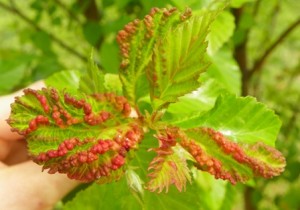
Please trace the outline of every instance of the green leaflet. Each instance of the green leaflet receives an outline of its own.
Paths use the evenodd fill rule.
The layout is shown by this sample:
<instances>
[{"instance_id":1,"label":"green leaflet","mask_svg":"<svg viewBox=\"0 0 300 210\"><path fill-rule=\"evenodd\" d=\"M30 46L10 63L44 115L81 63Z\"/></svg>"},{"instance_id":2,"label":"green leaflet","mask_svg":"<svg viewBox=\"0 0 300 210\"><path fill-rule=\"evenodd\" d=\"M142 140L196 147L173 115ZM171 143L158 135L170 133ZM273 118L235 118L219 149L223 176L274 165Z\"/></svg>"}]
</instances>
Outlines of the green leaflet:
<instances>
[{"instance_id":1,"label":"green leaflet","mask_svg":"<svg viewBox=\"0 0 300 210\"><path fill-rule=\"evenodd\" d=\"M198 81L199 75L208 68L209 63L206 56L206 50L207 44L205 40L209 30L209 26L216 14L212 12L204 12L203 14L191 17L178 25L169 29L165 36L157 40L154 47L153 58L149 65L147 71L150 84L150 94L154 110L157 110L173 102L176 102L178 97L186 94L198 88L200 84Z\"/></svg>"},{"instance_id":2,"label":"green leaflet","mask_svg":"<svg viewBox=\"0 0 300 210\"><path fill-rule=\"evenodd\" d=\"M235 142L244 143L249 143L262 142L273 147L281 125L279 118L275 115L273 111L269 109L263 104L258 102L252 97L239 97L229 94L222 94L217 100L214 108L203 114L202 111L198 116L196 113L192 116L175 120L170 119L168 122L183 128L193 128L201 126L205 127L209 127L219 131Z\"/></svg>"}]
</instances>

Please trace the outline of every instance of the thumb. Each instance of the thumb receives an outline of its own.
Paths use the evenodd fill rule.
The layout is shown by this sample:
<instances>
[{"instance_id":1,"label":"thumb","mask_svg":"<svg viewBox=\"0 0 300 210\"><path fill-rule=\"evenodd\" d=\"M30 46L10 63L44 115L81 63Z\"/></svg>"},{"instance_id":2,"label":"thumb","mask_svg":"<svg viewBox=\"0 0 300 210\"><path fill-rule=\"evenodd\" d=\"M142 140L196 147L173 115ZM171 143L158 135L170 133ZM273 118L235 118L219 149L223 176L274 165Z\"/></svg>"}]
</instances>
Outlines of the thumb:
<instances>
[{"instance_id":1,"label":"thumb","mask_svg":"<svg viewBox=\"0 0 300 210\"><path fill-rule=\"evenodd\" d=\"M2 141L4 140L0 139L0 161L3 161L8 155L10 151L10 144L6 141ZM1 168L1 164L0 166Z\"/></svg>"}]
</instances>

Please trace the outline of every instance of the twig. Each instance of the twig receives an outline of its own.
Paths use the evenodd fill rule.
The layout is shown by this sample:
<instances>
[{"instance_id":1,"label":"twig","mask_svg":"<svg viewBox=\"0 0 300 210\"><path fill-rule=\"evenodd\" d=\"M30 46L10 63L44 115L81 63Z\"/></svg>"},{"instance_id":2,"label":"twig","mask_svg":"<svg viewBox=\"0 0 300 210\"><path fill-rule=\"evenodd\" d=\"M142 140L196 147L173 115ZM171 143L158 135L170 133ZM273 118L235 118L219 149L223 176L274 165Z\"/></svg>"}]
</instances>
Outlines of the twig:
<instances>
[{"instance_id":1,"label":"twig","mask_svg":"<svg viewBox=\"0 0 300 210\"><path fill-rule=\"evenodd\" d=\"M63 48L70 53L74 55L80 59L85 62L89 59L88 58L84 56L65 43L54 35L44 29L38 25L32 20L15 7L9 6L1 2L0 3L0 7L9 12L14 14L23 20L34 28L38 31L40 31L46 33L50 38L51 39Z\"/></svg>"},{"instance_id":2,"label":"twig","mask_svg":"<svg viewBox=\"0 0 300 210\"><path fill-rule=\"evenodd\" d=\"M298 19L287 28L267 49L264 53L254 64L252 69L250 70L249 75L250 77L256 72L260 71L266 60L277 46L300 24L300 19Z\"/></svg>"},{"instance_id":3,"label":"twig","mask_svg":"<svg viewBox=\"0 0 300 210\"><path fill-rule=\"evenodd\" d=\"M87 20L91 21L95 21L97 22L101 20L102 16L100 12L98 10L97 4L95 0L77 0L78 5L83 8L83 13Z\"/></svg>"},{"instance_id":4,"label":"twig","mask_svg":"<svg viewBox=\"0 0 300 210\"><path fill-rule=\"evenodd\" d=\"M249 83L250 78L249 75L248 62L248 58L246 46L248 41L248 37L249 29L245 30L245 37L244 39L239 45L235 46L234 51L234 57L238 64L241 72L242 74L242 95L244 96L248 95ZM242 7L240 8L231 10L235 18L235 23L238 27L239 23L239 22L244 11L244 8Z\"/></svg>"}]
</instances>

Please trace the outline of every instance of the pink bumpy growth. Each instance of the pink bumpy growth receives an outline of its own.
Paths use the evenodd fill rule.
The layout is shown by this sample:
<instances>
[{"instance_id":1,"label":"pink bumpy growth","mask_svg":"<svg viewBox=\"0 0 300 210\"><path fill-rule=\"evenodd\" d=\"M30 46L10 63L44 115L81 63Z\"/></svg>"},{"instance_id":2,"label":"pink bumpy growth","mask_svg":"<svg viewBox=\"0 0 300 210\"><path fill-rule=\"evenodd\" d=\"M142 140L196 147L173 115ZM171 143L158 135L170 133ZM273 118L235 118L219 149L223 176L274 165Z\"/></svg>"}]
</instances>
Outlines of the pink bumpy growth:
<instances>
[{"instance_id":1,"label":"pink bumpy growth","mask_svg":"<svg viewBox=\"0 0 300 210\"><path fill-rule=\"evenodd\" d=\"M14 127L21 125L19 129L15 128L20 134L25 135L29 143L29 148L35 151L39 151L39 141L43 144L43 148L50 148L46 151L32 154L32 159L38 164L43 165L43 169L49 169L48 173L65 173L71 178L87 182L97 180L117 174L121 174L118 170L123 171L122 167L126 162L128 153L132 150L137 148L143 136L143 132L139 123L138 119L130 118L131 108L126 98L122 96L118 96L113 93L106 93L89 95L79 99L61 91L61 92L54 89L45 89L39 90L24 89L25 96L16 98L15 109L22 109L31 110L29 117L35 114L35 110L39 110L39 115L28 121L28 127L24 129L24 119L20 120L12 115L8 122ZM28 103L28 96L32 102ZM36 103L34 108L31 103ZM54 132L49 136L48 132ZM100 138L103 134L106 138Z\"/></svg>"},{"instance_id":2,"label":"pink bumpy growth","mask_svg":"<svg viewBox=\"0 0 300 210\"><path fill-rule=\"evenodd\" d=\"M237 163L241 167L245 166L251 169L254 176L261 176L265 178L271 178L280 174L284 170L285 160L279 151L260 142L253 145L239 144L228 139L221 133L209 128L197 128L186 131L187 133L191 132L198 135L198 138L192 138L182 132L180 135L182 140L180 141L181 146L187 150L194 158L196 162L196 166L200 169L208 172L218 179L229 180L232 184L236 184L238 182L244 182L251 178L252 174L241 172L236 168L226 161L226 158L219 159L213 156L214 152L218 152L220 157L220 155L227 156L227 160ZM219 151L211 151L215 149Z\"/></svg>"}]
</instances>

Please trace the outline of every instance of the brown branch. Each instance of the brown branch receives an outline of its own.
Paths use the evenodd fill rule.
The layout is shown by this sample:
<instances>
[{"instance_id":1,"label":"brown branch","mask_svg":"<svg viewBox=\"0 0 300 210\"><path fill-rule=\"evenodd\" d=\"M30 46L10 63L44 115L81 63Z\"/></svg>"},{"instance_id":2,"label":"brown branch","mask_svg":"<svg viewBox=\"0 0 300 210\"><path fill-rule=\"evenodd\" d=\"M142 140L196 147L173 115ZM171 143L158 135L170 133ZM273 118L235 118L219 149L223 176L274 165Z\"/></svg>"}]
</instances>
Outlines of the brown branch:
<instances>
[{"instance_id":1,"label":"brown branch","mask_svg":"<svg viewBox=\"0 0 300 210\"><path fill-rule=\"evenodd\" d=\"M233 55L239 66L241 72L242 80L242 95L244 96L248 95L249 81L249 73L248 64L247 47L246 47L248 40L248 36L249 30L246 30L245 33L245 39L239 44L234 48L234 53ZM235 18L235 23L237 27L239 24L239 22L244 11L244 9L243 8L239 8L237 9L233 9L232 12Z\"/></svg>"},{"instance_id":2,"label":"brown branch","mask_svg":"<svg viewBox=\"0 0 300 210\"><path fill-rule=\"evenodd\" d=\"M80 5L83 9L84 15L88 21L93 21L97 22L101 20L101 15L99 11L95 0L77 0L78 5Z\"/></svg>"},{"instance_id":3,"label":"brown branch","mask_svg":"<svg viewBox=\"0 0 300 210\"><path fill-rule=\"evenodd\" d=\"M258 209L253 205L252 199L252 195L254 190L250 186L246 186L245 189L244 194L245 210L254 210Z\"/></svg>"},{"instance_id":4,"label":"brown branch","mask_svg":"<svg viewBox=\"0 0 300 210\"><path fill-rule=\"evenodd\" d=\"M300 19L298 19L287 28L267 49L264 53L254 64L252 69L250 70L249 75L250 77L256 72L260 71L262 67L267 59L278 45L300 24Z\"/></svg>"},{"instance_id":5,"label":"brown branch","mask_svg":"<svg viewBox=\"0 0 300 210\"><path fill-rule=\"evenodd\" d=\"M65 43L57 37L44 29L38 25L32 20L15 7L10 6L0 2L0 7L9 12L14 14L30 25L35 29L38 31L44 32L45 33L49 36L51 40L55 42L67 51L73 55L77 57L81 60L85 62L89 59L88 58L84 56Z\"/></svg>"}]
</instances>

